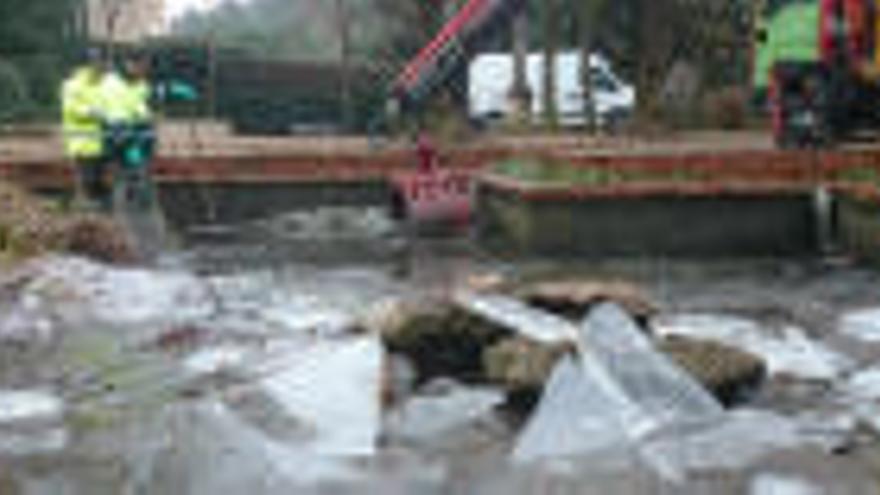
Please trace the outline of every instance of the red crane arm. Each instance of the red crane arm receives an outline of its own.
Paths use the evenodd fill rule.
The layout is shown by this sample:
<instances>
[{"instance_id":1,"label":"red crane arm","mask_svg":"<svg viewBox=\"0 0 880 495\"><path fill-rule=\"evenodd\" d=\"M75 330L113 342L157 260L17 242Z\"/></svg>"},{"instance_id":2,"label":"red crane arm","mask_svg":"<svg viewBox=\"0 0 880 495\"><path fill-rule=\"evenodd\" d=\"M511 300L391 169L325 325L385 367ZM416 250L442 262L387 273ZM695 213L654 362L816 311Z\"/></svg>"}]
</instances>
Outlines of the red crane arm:
<instances>
[{"instance_id":1,"label":"red crane arm","mask_svg":"<svg viewBox=\"0 0 880 495\"><path fill-rule=\"evenodd\" d=\"M473 27L489 13L491 7L499 2L491 0L469 0L443 27L438 33L404 68L395 81L394 86L395 90L405 92L410 90L418 83L425 71L432 67L441 53L456 39Z\"/></svg>"}]
</instances>

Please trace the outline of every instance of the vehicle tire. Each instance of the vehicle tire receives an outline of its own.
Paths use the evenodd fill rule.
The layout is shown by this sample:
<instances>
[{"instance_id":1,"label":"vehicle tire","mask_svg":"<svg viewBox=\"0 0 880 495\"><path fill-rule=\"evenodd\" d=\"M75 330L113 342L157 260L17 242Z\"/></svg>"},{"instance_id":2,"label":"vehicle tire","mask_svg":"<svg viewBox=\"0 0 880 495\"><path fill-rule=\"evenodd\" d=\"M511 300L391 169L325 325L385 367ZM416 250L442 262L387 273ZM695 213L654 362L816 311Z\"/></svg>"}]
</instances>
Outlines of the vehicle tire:
<instances>
[{"instance_id":1,"label":"vehicle tire","mask_svg":"<svg viewBox=\"0 0 880 495\"><path fill-rule=\"evenodd\" d=\"M390 205L391 218L396 221L405 221L408 219L409 215L406 198L402 192L396 188L391 192Z\"/></svg>"},{"instance_id":2,"label":"vehicle tire","mask_svg":"<svg viewBox=\"0 0 880 495\"><path fill-rule=\"evenodd\" d=\"M604 116L602 127L608 132L612 134L618 134L622 132L631 119L632 115L631 111L623 109L613 109Z\"/></svg>"}]
</instances>

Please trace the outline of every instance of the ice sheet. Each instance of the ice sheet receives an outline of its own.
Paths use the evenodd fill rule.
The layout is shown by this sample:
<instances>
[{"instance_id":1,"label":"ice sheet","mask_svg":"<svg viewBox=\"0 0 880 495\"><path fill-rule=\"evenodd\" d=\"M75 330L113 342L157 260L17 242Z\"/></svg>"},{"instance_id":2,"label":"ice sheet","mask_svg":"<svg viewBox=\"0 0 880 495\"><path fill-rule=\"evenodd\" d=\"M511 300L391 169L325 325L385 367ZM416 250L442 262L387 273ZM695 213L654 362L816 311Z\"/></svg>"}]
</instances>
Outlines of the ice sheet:
<instances>
[{"instance_id":1,"label":"ice sheet","mask_svg":"<svg viewBox=\"0 0 880 495\"><path fill-rule=\"evenodd\" d=\"M763 473L758 475L752 480L749 493L751 495L821 495L827 492L806 480L788 475L777 474L773 473Z\"/></svg>"},{"instance_id":2,"label":"ice sheet","mask_svg":"<svg viewBox=\"0 0 880 495\"><path fill-rule=\"evenodd\" d=\"M656 350L632 320L619 306L610 303L598 306L589 314L582 327L578 358L564 358L558 365L546 387L540 404L517 443L513 452L514 461L529 462L553 457L611 455L622 458L631 450L640 449L643 460L666 476L676 478L681 474L662 458L665 452L655 453L651 445L641 445L647 436L668 428L712 424L723 420L723 409L717 401L688 375Z\"/></svg>"},{"instance_id":3,"label":"ice sheet","mask_svg":"<svg viewBox=\"0 0 880 495\"><path fill-rule=\"evenodd\" d=\"M880 342L880 308L868 308L847 313L842 316L839 323L839 328L841 333L859 340L870 343L876 343Z\"/></svg>"},{"instance_id":4,"label":"ice sheet","mask_svg":"<svg viewBox=\"0 0 880 495\"><path fill-rule=\"evenodd\" d=\"M291 352L286 358L287 366L261 381L261 386L290 416L305 422L316 434L311 450L318 455L355 456L368 456L374 453L379 432L381 417L380 403L383 359L383 350L377 336L366 336L333 341L317 341L313 344Z\"/></svg>"},{"instance_id":5,"label":"ice sheet","mask_svg":"<svg viewBox=\"0 0 880 495\"><path fill-rule=\"evenodd\" d=\"M456 296L456 302L471 311L491 321L499 324L535 341L550 344L555 343L574 342L577 338L577 332L576 327L567 321L550 313L541 311L511 297L496 295L468 293L461 293Z\"/></svg>"},{"instance_id":6,"label":"ice sheet","mask_svg":"<svg viewBox=\"0 0 880 495\"><path fill-rule=\"evenodd\" d=\"M489 415L493 409L504 401L504 394L500 390L482 387L468 387L461 385L455 385L443 394L427 396L415 396L411 398L397 410L390 414L387 423L389 432L394 436L406 440L429 440L451 432Z\"/></svg>"}]
</instances>

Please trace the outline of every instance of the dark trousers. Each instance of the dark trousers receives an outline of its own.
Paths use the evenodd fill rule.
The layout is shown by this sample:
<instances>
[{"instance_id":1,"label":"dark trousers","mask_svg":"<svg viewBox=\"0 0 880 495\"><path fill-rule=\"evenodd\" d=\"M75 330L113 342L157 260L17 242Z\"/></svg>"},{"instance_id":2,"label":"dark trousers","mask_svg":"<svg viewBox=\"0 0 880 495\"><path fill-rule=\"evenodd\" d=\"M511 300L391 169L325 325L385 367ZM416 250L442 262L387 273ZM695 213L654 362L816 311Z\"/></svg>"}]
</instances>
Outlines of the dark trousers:
<instances>
[{"instance_id":1,"label":"dark trousers","mask_svg":"<svg viewBox=\"0 0 880 495\"><path fill-rule=\"evenodd\" d=\"M136 208L141 210L149 208L154 195L153 186L150 170L150 163L154 155L155 145L154 129L149 122L138 122L109 126L106 130L105 150L113 171L113 203L118 207ZM135 162L131 160L132 156L130 152L136 149L140 152L136 154Z\"/></svg>"},{"instance_id":2,"label":"dark trousers","mask_svg":"<svg viewBox=\"0 0 880 495\"><path fill-rule=\"evenodd\" d=\"M109 211L111 207L111 197L110 174L111 170L110 161L104 156L96 156L98 157L77 158L76 163L81 187L87 198L91 202L96 206L104 211Z\"/></svg>"}]
</instances>

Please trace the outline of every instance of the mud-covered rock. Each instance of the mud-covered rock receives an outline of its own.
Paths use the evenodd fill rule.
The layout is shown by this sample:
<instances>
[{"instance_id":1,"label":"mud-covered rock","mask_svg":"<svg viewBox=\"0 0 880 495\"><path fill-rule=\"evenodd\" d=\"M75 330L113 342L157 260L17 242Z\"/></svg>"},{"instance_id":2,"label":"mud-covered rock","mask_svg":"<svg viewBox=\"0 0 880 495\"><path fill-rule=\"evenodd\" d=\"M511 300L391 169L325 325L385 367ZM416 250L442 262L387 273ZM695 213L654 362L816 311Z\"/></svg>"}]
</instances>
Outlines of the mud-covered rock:
<instances>
[{"instance_id":1,"label":"mud-covered rock","mask_svg":"<svg viewBox=\"0 0 880 495\"><path fill-rule=\"evenodd\" d=\"M759 357L738 349L718 343L677 336L669 336L658 342L658 348L665 353L675 362L694 377L726 406L734 405L746 398L759 387L767 375L766 363Z\"/></svg>"},{"instance_id":2,"label":"mud-covered rock","mask_svg":"<svg viewBox=\"0 0 880 495\"><path fill-rule=\"evenodd\" d=\"M602 302L615 302L632 315L642 328L647 328L647 320L656 313L657 309L650 297L636 285L621 281L572 280L541 281L514 290L514 296L537 307L575 321L580 321L591 307Z\"/></svg>"},{"instance_id":3,"label":"mud-covered rock","mask_svg":"<svg viewBox=\"0 0 880 495\"><path fill-rule=\"evenodd\" d=\"M509 337L488 348L483 355L484 370L488 381L503 388L508 393L505 410L513 415L510 419L516 420L522 418L537 405L542 393L544 385L551 375L559 359L565 354L574 350L574 345L546 345L521 337Z\"/></svg>"},{"instance_id":4,"label":"mud-covered rock","mask_svg":"<svg viewBox=\"0 0 880 495\"><path fill-rule=\"evenodd\" d=\"M557 345L553 346L541 344L521 337L509 337L488 348L483 356L483 363L487 377L490 381L502 385L508 390L539 391L549 377L559 358L567 352L573 351L573 345Z\"/></svg>"},{"instance_id":5,"label":"mud-covered rock","mask_svg":"<svg viewBox=\"0 0 880 495\"><path fill-rule=\"evenodd\" d=\"M387 350L406 357L414 366L418 384L440 377L453 378L465 383L490 383L501 386L515 402L521 402L527 409L540 394L559 358L567 352L575 352L575 343L548 345L530 340L509 329L484 320L447 301L435 301L427 303L397 303L386 307L365 326L381 332ZM741 400L760 385L767 373L766 364L761 358L735 348L716 343L680 337L667 337L656 341L658 350L667 354L686 371L691 374L724 404L731 405ZM643 322L655 312L654 305L637 287L624 283L566 282L536 284L520 292L520 296L543 309L578 320L594 305L601 301L616 300Z\"/></svg>"},{"instance_id":6,"label":"mud-covered rock","mask_svg":"<svg viewBox=\"0 0 880 495\"><path fill-rule=\"evenodd\" d=\"M450 303L437 303L430 306L400 306L393 310L393 314L385 318L385 324L380 330L386 347L389 351L407 356L415 366L419 383L424 382L436 377L452 377L463 382L470 383L486 381L483 366L483 354L486 349L504 337L510 335L510 331L492 323L483 320Z\"/></svg>"}]
</instances>

